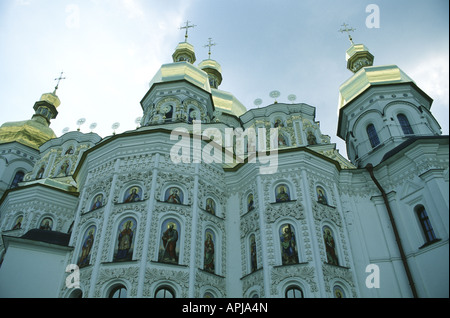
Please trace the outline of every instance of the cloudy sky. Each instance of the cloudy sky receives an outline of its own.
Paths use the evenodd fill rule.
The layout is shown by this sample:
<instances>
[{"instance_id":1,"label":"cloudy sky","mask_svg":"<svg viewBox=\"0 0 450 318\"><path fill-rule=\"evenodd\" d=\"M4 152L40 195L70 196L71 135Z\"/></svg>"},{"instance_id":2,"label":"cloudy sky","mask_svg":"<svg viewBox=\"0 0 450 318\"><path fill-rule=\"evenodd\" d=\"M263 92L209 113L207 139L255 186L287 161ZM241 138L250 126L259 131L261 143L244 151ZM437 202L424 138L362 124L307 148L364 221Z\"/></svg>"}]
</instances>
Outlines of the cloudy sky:
<instances>
[{"instance_id":1,"label":"cloudy sky","mask_svg":"<svg viewBox=\"0 0 450 318\"><path fill-rule=\"evenodd\" d=\"M221 64L224 78L220 89L230 92L248 108L255 108L254 99L263 99L262 107L274 102L268 93L277 89L281 94L277 101L288 103L287 95L296 94L296 102L306 103L316 107L316 117L323 134L329 135L342 154L346 156L345 143L336 135L339 86L353 74L346 69L345 52L350 45L347 35L338 32L344 21L357 30L352 35L355 43L364 43L375 57L374 65L396 64L414 80L434 101L431 110L441 125L443 134L449 135L449 4L447 0L338 0L77 0L1 0L0 8L0 123L29 119L34 113L32 107L43 93L53 91L57 78L62 70L66 79L61 82L58 92L61 102L58 117L52 121L51 127L59 137L64 128L77 129L77 119L86 118L80 131L89 132L91 123L96 123L95 132L104 138L112 133L112 123L120 122L117 133L136 128L135 119L142 115L140 101L149 88L148 84L161 65L172 62L172 54L177 44L184 41L184 31L179 29L187 19L197 26L189 31L189 42L194 46L197 58L196 65L208 57L208 50L204 46L210 36L217 45L213 47L211 57Z\"/></svg>"}]
</instances>

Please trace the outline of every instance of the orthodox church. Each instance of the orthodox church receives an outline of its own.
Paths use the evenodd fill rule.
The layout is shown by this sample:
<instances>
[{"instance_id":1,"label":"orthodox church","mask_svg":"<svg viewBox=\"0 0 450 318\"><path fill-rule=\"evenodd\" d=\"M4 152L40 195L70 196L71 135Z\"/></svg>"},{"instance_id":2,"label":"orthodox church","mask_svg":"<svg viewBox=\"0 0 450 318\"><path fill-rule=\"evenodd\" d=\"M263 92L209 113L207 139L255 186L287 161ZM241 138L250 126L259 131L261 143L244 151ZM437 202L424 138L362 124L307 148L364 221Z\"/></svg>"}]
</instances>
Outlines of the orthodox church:
<instances>
[{"instance_id":1,"label":"orthodox church","mask_svg":"<svg viewBox=\"0 0 450 318\"><path fill-rule=\"evenodd\" d=\"M196 65L195 49L187 40L176 45L172 62L162 65L149 84L149 90L141 100L142 118L139 128L103 138L92 132L70 131L57 138L49 125L57 117L60 101L55 92L45 93L34 105L34 115L27 121L3 123L0 128L0 297L106 298L111 297L153 298L310 298L449 297L449 137L441 135L441 128L431 111L432 98L422 91L408 75L396 65L374 66L374 57L365 45L352 43L346 53L347 67L352 76L339 87L339 117L337 135L346 142L348 159L342 156L315 120L316 107L303 103L276 103L249 110L232 94L219 88L222 81L222 66L210 57Z\"/></svg>"}]
</instances>

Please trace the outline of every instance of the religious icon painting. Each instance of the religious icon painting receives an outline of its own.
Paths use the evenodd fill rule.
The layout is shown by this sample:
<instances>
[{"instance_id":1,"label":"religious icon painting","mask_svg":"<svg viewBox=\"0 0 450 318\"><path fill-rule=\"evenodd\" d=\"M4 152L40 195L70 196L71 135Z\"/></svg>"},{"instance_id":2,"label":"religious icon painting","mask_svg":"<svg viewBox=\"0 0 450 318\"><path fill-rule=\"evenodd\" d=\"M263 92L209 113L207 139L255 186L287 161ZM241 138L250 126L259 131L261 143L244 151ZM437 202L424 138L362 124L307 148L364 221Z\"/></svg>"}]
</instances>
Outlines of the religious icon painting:
<instances>
[{"instance_id":1,"label":"religious icon painting","mask_svg":"<svg viewBox=\"0 0 450 318\"><path fill-rule=\"evenodd\" d=\"M65 153L65 155L69 155L74 154L74 150L73 147L69 147Z\"/></svg>"},{"instance_id":2,"label":"religious icon painting","mask_svg":"<svg viewBox=\"0 0 450 318\"><path fill-rule=\"evenodd\" d=\"M92 225L86 230L82 240L82 244L78 262L77 264L80 268L88 266L90 263L91 254L93 243L94 245L94 240L96 229L95 225Z\"/></svg>"},{"instance_id":3,"label":"religious icon painting","mask_svg":"<svg viewBox=\"0 0 450 318\"><path fill-rule=\"evenodd\" d=\"M283 184L284 185L278 185L275 189L276 202L283 202L290 201L290 194L289 187Z\"/></svg>"},{"instance_id":4,"label":"religious icon painting","mask_svg":"<svg viewBox=\"0 0 450 318\"><path fill-rule=\"evenodd\" d=\"M328 205L327 197L325 191L322 187L318 186L316 189L317 197L317 202L321 203L322 204Z\"/></svg>"},{"instance_id":5,"label":"religious icon painting","mask_svg":"<svg viewBox=\"0 0 450 318\"><path fill-rule=\"evenodd\" d=\"M43 230L47 230L51 231L53 226L53 221L52 219L47 217L42 220L40 224L39 229Z\"/></svg>"},{"instance_id":6,"label":"religious icon painting","mask_svg":"<svg viewBox=\"0 0 450 318\"><path fill-rule=\"evenodd\" d=\"M279 128L284 127L283 121L279 118L277 118L274 123L274 128Z\"/></svg>"},{"instance_id":7,"label":"religious icon painting","mask_svg":"<svg viewBox=\"0 0 450 318\"><path fill-rule=\"evenodd\" d=\"M137 223L135 219L131 217L127 217L121 221L118 227L117 237L115 245L113 261L117 262L118 261L128 261L132 259L135 238Z\"/></svg>"},{"instance_id":8,"label":"religious icon painting","mask_svg":"<svg viewBox=\"0 0 450 318\"><path fill-rule=\"evenodd\" d=\"M178 204L182 204L183 202L183 192L177 187L171 187L166 190L164 200L166 202Z\"/></svg>"},{"instance_id":9,"label":"religious icon painting","mask_svg":"<svg viewBox=\"0 0 450 318\"><path fill-rule=\"evenodd\" d=\"M59 171L57 175L59 177L64 176L68 176L70 171L70 165L69 161L66 160L60 167Z\"/></svg>"},{"instance_id":10,"label":"religious icon painting","mask_svg":"<svg viewBox=\"0 0 450 318\"><path fill-rule=\"evenodd\" d=\"M208 198L206 201L206 211L214 215L216 214L216 205L215 201L211 198Z\"/></svg>"},{"instance_id":11,"label":"religious icon painting","mask_svg":"<svg viewBox=\"0 0 450 318\"><path fill-rule=\"evenodd\" d=\"M334 265L339 265L338 254L337 255L336 243L331 228L327 226L323 226L323 237L325 245L327 259L327 263Z\"/></svg>"},{"instance_id":12,"label":"religious icon painting","mask_svg":"<svg viewBox=\"0 0 450 318\"><path fill-rule=\"evenodd\" d=\"M142 190L141 188L136 186L131 186L133 187L128 188L125 192L123 200L124 203L135 202L140 201L142 197Z\"/></svg>"},{"instance_id":13,"label":"religious icon painting","mask_svg":"<svg viewBox=\"0 0 450 318\"><path fill-rule=\"evenodd\" d=\"M296 264L299 262L298 253L295 230L291 224L284 224L279 228L279 233L281 248L281 253L282 265Z\"/></svg>"},{"instance_id":14,"label":"religious icon painting","mask_svg":"<svg viewBox=\"0 0 450 318\"><path fill-rule=\"evenodd\" d=\"M250 193L247 198L247 212L248 212L254 209L254 198L252 193Z\"/></svg>"},{"instance_id":15,"label":"religious icon painting","mask_svg":"<svg viewBox=\"0 0 450 318\"><path fill-rule=\"evenodd\" d=\"M36 176L36 180L41 179L42 179L45 171L45 169L43 165L38 172Z\"/></svg>"},{"instance_id":16,"label":"religious icon painting","mask_svg":"<svg viewBox=\"0 0 450 318\"><path fill-rule=\"evenodd\" d=\"M96 209L101 208L103 204L103 194L99 194L95 196L91 204L90 212Z\"/></svg>"},{"instance_id":17,"label":"religious icon painting","mask_svg":"<svg viewBox=\"0 0 450 318\"><path fill-rule=\"evenodd\" d=\"M251 234L250 237L250 258L251 268L251 272L253 272L257 270L257 254L256 245L255 234Z\"/></svg>"},{"instance_id":18,"label":"religious icon painting","mask_svg":"<svg viewBox=\"0 0 450 318\"><path fill-rule=\"evenodd\" d=\"M213 273L215 272L215 235L213 231L209 229L208 228L205 232L204 253L204 270Z\"/></svg>"},{"instance_id":19,"label":"religious icon painting","mask_svg":"<svg viewBox=\"0 0 450 318\"><path fill-rule=\"evenodd\" d=\"M339 286L337 286L337 285L333 287L333 294L335 298L345 298L345 293L343 289Z\"/></svg>"},{"instance_id":20,"label":"religious icon painting","mask_svg":"<svg viewBox=\"0 0 450 318\"><path fill-rule=\"evenodd\" d=\"M20 229L22 225L23 220L23 216L22 215L18 217L15 222L13 228L12 226L12 230Z\"/></svg>"},{"instance_id":21,"label":"religious icon painting","mask_svg":"<svg viewBox=\"0 0 450 318\"><path fill-rule=\"evenodd\" d=\"M288 138L283 134L284 133L278 132L278 143L277 143L279 147L282 147L289 146L288 142Z\"/></svg>"},{"instance_id":22,"label":"religious icon painting","mask_svg":"<svg viewBox=\"0 0 450 318\"><path fill-rule=\"evenodd\" d=\"M180 246L180 242L179 240L181 228L179 222L174 219L168 219L163 222L161 230L161 235L158 260L160 262L178 264L179 260Z\"/></svg>"},{"instance_id":23,"label":"religious icon painting","mask_svg":"<svg viewBox=\"0 0 450 318\"><path fill-rule=\"evenodd\" d=\"M210 292L208 291L204 293L204 297L202 298L215 298L215 296Z\"/></svg>"}]
</instances>

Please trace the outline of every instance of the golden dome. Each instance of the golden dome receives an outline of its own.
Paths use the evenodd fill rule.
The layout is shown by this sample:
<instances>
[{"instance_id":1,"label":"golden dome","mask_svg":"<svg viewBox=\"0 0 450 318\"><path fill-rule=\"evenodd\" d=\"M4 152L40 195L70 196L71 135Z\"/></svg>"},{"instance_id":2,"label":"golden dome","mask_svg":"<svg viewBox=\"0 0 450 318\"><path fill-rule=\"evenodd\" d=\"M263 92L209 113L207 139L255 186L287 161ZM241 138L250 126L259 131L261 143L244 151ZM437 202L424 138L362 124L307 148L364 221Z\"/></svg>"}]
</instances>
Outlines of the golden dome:
<instances>
[{"instance_id":1,"label":"golden dome","mask_svg":"<svg viewBox=\"0 0 450 318\"><path fill-rule=\"evenodd\" d=\"M38 150L42 144L51 139L56 138L56 136L52 129L45 124L45 120L41 120L34 118L29 120L24 121L12 122L6 123L0 126L0 144L3 143L13 142L15 141Z\"/></svg>"},{"instance_id":2,"label":"golden dome","mask_svg":"<svg viewBox=\"0 0 450 318\"><path fill-rule=\"evenodd\" d=\"M355 98L361 94L368 88L372 86L401 83L414 83L414 81L396 65L386 65L382 66L377 66L363 67L350 78L340 86L339 93L339 108L342 108Z\"/></svg>"},{"instance_id":3,"label":"golden dome","mask_svg":"<svg viewBox=\"0 0 450 318\"><path fill-rule=\"evenodd\" d=\"M214 60L208 59L207 60L203 60L198 66L199 68L207 73L210 81L210 86L213 88L218 88L222 81L222 74L221 76L222 70L220 64Z\"/></svg>"},{"instance_id":4,"label":"golden dome","mask_svg":"<svg viewBox=\"0 0 450 318\"><path fill-rule=\"evenodd\" d=\"M40 101L45 101L52 105L56 108L61 104L61 103L58 96L53 93L45 93L41 95Z\"/></svg>"},{"instance_id":5,"label":"golden dome","mask_svg":"<svg viewBox=\"0 0 450 318\"><path fill-rule=\"evenodd\" d=\"M30 120L11 122L7 122L0 126L0 144L12 142L17 142L35 149L39 149L40 146L51 139L56 138L54 131L50 128L49 129L50 120L56 117L57 113L56 109L60 104L59 98L53 93L46 93L41 96L39 101L35 103L34 107L35 113Z\"/></svg>"},{"instance_id":6,"label":"golden dome","mask_svg":"<svg viewBox=\"0 0 450 318\"><path fill-rule=\"evenodd\" d=\"M196 60L194 49L193 45L187 42L180 42L177 46L172 56L173 60L173 62L180 62L185 61L190 63L193 64Z\"/></svg>"}]
</instances>

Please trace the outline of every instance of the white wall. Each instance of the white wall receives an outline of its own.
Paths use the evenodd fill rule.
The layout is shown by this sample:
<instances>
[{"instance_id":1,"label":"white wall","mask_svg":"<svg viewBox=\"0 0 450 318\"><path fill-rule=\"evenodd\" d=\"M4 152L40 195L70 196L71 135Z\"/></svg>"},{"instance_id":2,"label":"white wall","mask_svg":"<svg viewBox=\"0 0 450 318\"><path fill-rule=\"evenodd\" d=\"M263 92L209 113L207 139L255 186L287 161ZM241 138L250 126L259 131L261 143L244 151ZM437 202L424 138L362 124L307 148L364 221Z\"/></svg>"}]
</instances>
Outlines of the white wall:
<instances>
[{"instance_id":1,"label":"white wall","mask_svg":"<svg viewBox=\"0 0 450 318\"><path fill-rule=\"evenodd\" d=\"M10 242L2 265L0 268L0 298L12 298L16 297L25 298L51 298L58 297L62 280L66 277L64 260L69 248L55 248L55 245L50 244L19 239L14 239L14 242Z\"/></svg>"}]
</instances>

